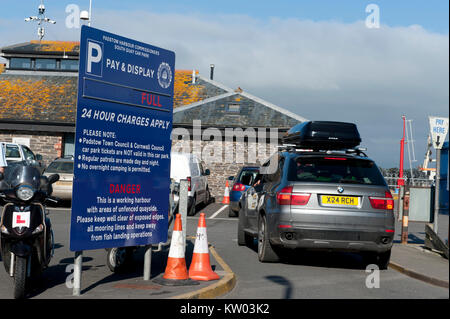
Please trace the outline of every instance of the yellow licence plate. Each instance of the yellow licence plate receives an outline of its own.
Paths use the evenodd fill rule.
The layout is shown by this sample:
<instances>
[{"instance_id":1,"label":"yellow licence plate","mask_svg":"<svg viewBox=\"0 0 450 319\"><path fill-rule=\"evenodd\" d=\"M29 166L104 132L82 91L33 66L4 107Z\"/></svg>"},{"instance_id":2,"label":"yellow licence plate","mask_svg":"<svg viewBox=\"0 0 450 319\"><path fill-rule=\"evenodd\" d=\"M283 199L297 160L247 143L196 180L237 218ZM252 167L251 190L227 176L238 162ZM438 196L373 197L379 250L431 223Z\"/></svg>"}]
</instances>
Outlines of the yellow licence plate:
<instances>
[{"instance_id":1,"label":"yellow licence plate","mask_svg":"<svg viewBox=\"0 0 450 319\"><path fill-rule=\"evenodd\" d=\"M321 198L321 203L327 205L337 205L342 206L340 205L349 206L358 206L359 204L359 197L353 196L336 196L322 195Z\"/></svg>"}]
</instances>

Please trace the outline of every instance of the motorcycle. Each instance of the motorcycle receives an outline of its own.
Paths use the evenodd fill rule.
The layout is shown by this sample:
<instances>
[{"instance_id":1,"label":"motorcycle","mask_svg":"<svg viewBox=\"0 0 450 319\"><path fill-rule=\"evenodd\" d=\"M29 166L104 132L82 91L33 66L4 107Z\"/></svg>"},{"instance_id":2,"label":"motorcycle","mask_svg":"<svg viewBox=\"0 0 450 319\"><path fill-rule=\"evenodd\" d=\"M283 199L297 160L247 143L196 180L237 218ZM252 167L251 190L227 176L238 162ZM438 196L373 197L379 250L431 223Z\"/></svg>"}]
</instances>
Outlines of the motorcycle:
<instances>
[{"instance_id":1,"label":"motorcycle","mask_svg":"<svg viewBox=\"0 0 450 319\"><path fill-rule=\"evenodd\" d=\"M133 256L139 247L137 246L131 246L129 247L118 247L110 248L106 249L107 253L106 261L107 265L111 272L118 273L124 272L131 263L133 259ZM179 196L179 183L173 180L171 181L170 190L169 205L170 209L169 212L169 216L168 227L170 227L171 223L178 208ZM164 243L159 243L157 251L161 250L161 246L166 244Z\"/></svg>"},{"instance_id":2,"label":"motorcycle","mask_svg":"<svg viewBox=\"0 0 450 319\"><path fill-rule=\"evenodd\" d=\"M25 298L27 282L30 278L41 274L48 266L53 255L53 233L50 220L47 216L46 203L50 202L57 203L58 199L50 196L52 192L52 184L59 180L59 175L55 174L48 177L42 176L35 167L24 165L11 165L6 168L4 173L0 173L0 196L5 203L1 214L0 225L1 254L5 269L14 280L14 298Z\"/></svg>"}]
</instances>

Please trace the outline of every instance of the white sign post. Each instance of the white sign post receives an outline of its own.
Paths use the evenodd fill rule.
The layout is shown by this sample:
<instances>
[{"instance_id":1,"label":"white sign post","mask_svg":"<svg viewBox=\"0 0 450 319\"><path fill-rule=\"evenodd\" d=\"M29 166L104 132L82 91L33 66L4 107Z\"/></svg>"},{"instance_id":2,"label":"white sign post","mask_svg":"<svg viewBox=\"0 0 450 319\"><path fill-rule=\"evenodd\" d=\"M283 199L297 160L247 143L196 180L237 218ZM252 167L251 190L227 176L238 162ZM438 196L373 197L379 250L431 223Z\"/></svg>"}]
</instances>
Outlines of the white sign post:
<instances>
[{"instance_id":1,"label":"white sign post","mask_svg":"<svg viewBox=\"0 0 450 319\"><path fill-rule=\"evenodd\" d=\"M449 119L444 117L429 116L430 129L432 140L433 145L436 150L436 164L435 187L435 202L434 213L433 230L437 235L438 229L439 205L440 181L440 165L441 149L445 141L448 130L449 123Z\"/></svg>"},{"instance_id":2,"label":"white sign post","mask_svg":"<svg viewBox=\"0 0 450 319\"><path fill-rule=\"evenodd\" d=\"M439 117L433 116L429 116L430 129L433 145L435 149L441 149L443 145L448 131L449 123L449 118Z\"/></svg>"}]
</instances>

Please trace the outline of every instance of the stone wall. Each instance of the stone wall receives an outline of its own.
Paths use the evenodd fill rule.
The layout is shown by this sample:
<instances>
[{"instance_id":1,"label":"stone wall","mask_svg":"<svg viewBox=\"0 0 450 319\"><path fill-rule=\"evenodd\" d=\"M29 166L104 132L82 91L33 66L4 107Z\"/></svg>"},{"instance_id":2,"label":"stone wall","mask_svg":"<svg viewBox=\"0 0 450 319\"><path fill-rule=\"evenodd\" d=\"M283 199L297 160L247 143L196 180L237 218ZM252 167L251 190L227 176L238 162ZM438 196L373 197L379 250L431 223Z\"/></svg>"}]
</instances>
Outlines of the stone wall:
<instances>
[{"instance_id":1,"label":"stone wall","mask_svg":"<svg viewBox=\"0 0 450 319\"><path fill-rule=\"evenodd\" d=\"M208 176L208 182L211 194L215 198L216 202L221 202L223 198L227 177L236 175L242 166L258 166L276 150L276 146L272 146L268 143L254 143L230 141L203 141L194 143L191 141L186 142L174 140L173 142L172 151L192 153L196 154L204 162L204 169L210 169L210 176ZM0 130L0 141L7 142L12 142L13 137L27 138L30 139L30 149L36 154L41 154L43 157L43 161L46 166L51 163L54 159L61 156L63 137L61 133L38 132L33 132L33 134L18 131L13 133Z\"/></svg>"},{"instance_id":2,"label":"stone wall","mask_svg":"<svg viewBox=\"0 0 450 319\"><path fill-rule=\"evenodd\" d=\"M253 143L230 141L203 141L194 143L192 142L174 141L172 148L172 152L180 152L196 154L198 158L202 159L204 169L210 169L210 176L208 176L208 182L211 194L215 198L216 202L221 202L223 198L227 177L231 176L235 176L243 166L260 166L263 162L267 158L276 151L277 147L268 143ZM231 184L228 186L231 188Z\"/></svg>"},{"instance_id":3,"label":"stone wall","mask_svg":"<svg viewBox=\"0 0 450 319\"><path fill-rule=\"evenodd\" d=\"M30 143L29 146L32 151L36 154L41 154L43 158L43 164L46 166L50 164L54 159L61 156L62 152L62 140L63 138L62 133L36 132L31 133L29 132L23 132L19 131L15 132L7 131L0 131L0 141L5 142L13 142L13 138L22 138L29 139Z\"/></svg>"}]
</instances>

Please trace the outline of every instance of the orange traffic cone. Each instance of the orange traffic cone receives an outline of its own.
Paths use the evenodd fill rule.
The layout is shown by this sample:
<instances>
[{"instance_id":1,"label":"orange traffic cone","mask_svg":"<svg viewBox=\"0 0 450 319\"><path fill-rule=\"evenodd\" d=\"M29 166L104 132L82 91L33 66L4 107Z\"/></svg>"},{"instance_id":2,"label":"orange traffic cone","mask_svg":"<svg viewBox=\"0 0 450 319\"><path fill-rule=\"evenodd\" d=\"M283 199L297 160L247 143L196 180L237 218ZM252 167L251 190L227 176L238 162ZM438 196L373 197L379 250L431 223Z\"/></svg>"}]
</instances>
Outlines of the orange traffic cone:
<instances>
[{"instance_id":1,"label":"orange traffic cone","mask_svg":"<svg viewBox=\"0 0 450 319\"><path fill-rule=\"evenodd\" d=\"M188 276L185 258L183 238L182 231L182 223L180 214L176 214L176 216L169 253L167 264L163 278L165 279L180 280L184 280L188 279Z\"/></svg>"},{"instance_id":2,"label":"orange traffic cone","mask_svg":"<svg viewBox=\"0 0 450 319\"><path fill-rule=\"evenodd\" d=\"M189 278L202 281L216 280L220 278L212 269L210 264L210 260L208 246L206 226L205 215L204 213L201 213L198 225L197 232L192 261L189 270Z\"/></svg>"},{"instance_id":3,"label":"orange traffic cone","mask_svg":"<svg viewBox=\"0 0 450 319\"><path fill-rule=\"evenodd\" d=\"M228 179L226 182L225 188L224 195L223 199L222 204L229 204L230 202L229 192L229 188Z\"/></svg>"}]
</instances>

